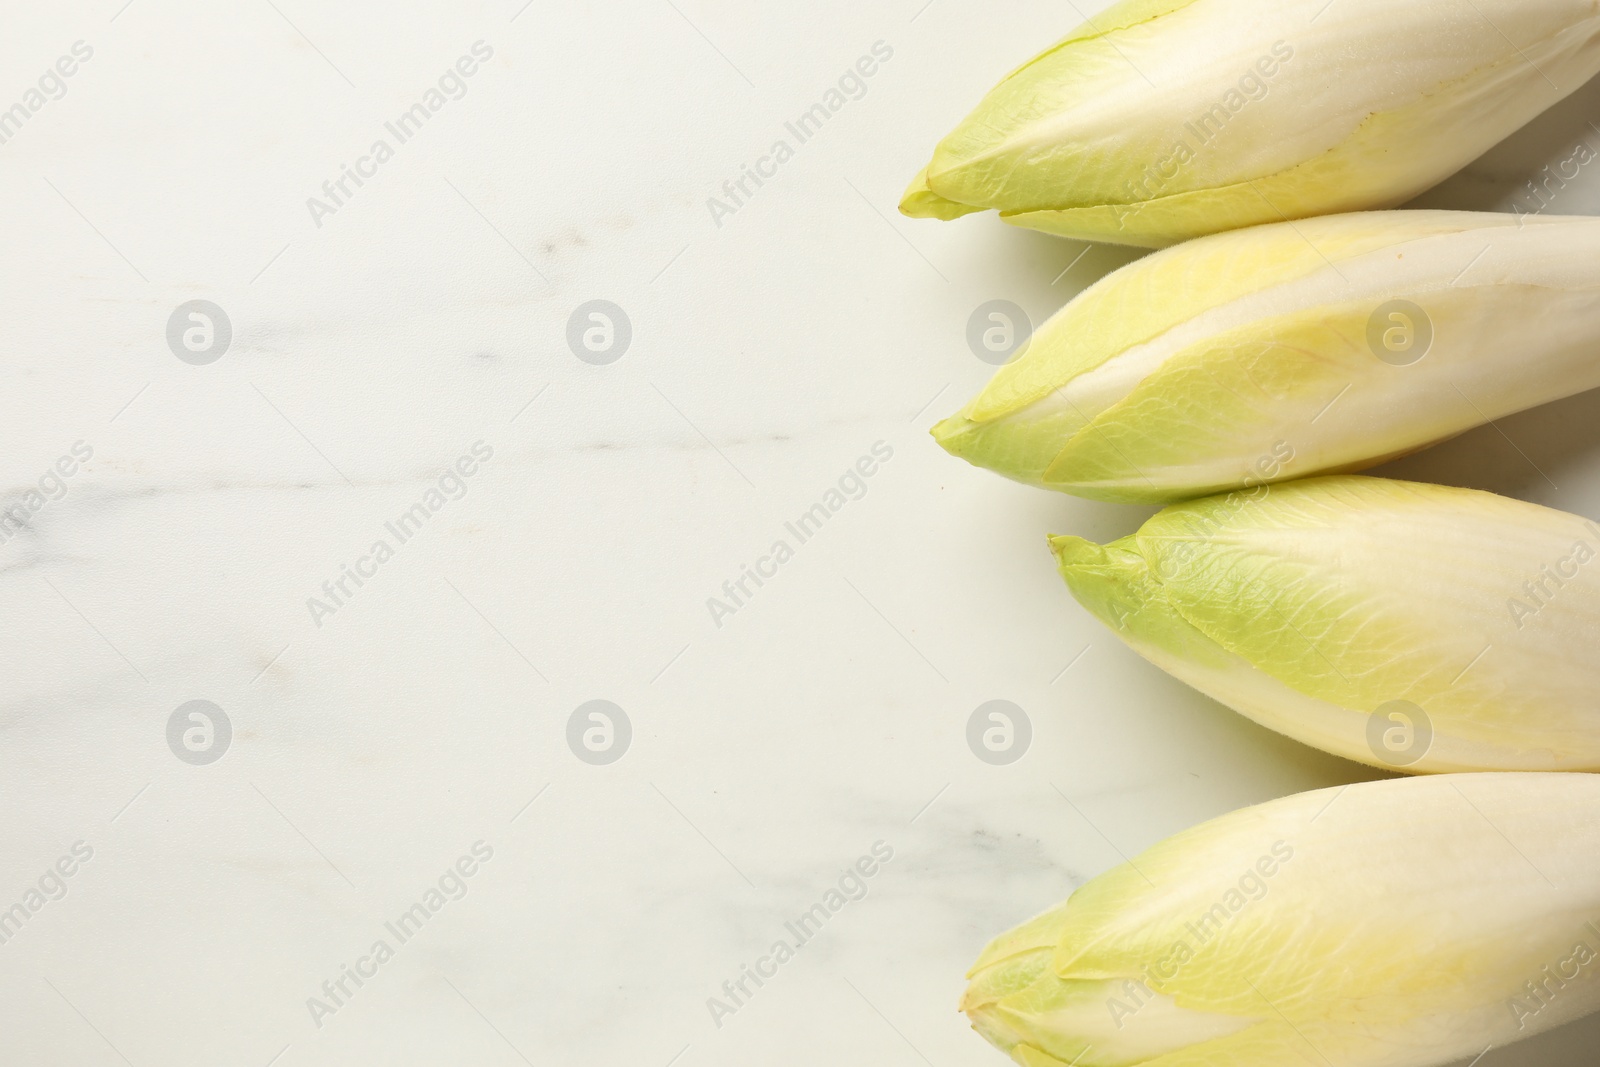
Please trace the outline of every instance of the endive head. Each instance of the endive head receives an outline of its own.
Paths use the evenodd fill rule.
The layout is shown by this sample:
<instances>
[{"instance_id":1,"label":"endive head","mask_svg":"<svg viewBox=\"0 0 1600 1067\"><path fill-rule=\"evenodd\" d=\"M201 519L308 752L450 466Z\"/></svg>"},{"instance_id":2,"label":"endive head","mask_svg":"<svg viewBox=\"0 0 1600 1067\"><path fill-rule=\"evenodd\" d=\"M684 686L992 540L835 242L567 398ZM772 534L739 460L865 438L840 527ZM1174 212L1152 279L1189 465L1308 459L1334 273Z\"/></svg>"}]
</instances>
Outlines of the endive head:
<instances>
[{"instance_id":1,"label":"endive head","mask_svg":"<svg viewBox=\"0 0 1600 1067\"><path fill-rule=\"evenodd\" d=\"M961 1007L981 1035L1026 1067L1271 1067L1291 1063L1336 1063L1343 1067L1432 1067L1531 1035L1600 1006L1600 977L1587 968L1600 959L1600 780L1591 775L1497 774L1380 781L1301 794L1231 813L1170 838L1082 886L1066 902L990 942L971 971Z\"/></svg>"},{"instance_id":2,"label":"endive head","mask_svg":"<svg viewBox=\"0 0 1600 1067\"><path fill-rule=\"evenodd\" d=\"M1114 501L1159 503L1307 475L1358 469L1452 436L1484 421L1600 385L1591 340L1600 329L1600 220L1580 217L1519 218L1503 213L1400 211L1362 213L1262 226L1198 239L1127 265L1085 290L1030 336L1021 351L956 415L933 428L934 437L951 454L1028 484Z\"/></svg>"},{"instance_id":3,"label":"endive head","mask_svg":"<svg viewBox=\"0 0 1600 1067\"><path fill-rule=\"evenodd\" d=\"M1337 755L1390 769L1423 772L1475 770L1591 770L1600 768L1600 717L1594 710L1599 688L1600 526L1573 515L1478 491L1373 478L1334 475L1215 496L1165 508L1134 534L1104 546L1069 536L1050 539L1063 577L1075 597L1136 651L1169 672L1263 725Z\"/></svg>"},{"instance_id":4,"label":"endive head","mask_svg":"<svg viewBox=\"0 0 1600 1067\"><path fill-rule=\"evenodd\" d=\"M1393 4L1392 0L1277 0L1121 0L1010 74L938 145L927 168L909 187L901 209L910 216L948 219L977 210L996 209L1010 222L1084 239L1156 247L1203 234L1281 219L1397 205L1449 175L1587 80L1600 66L1600 14L1592 0L1481 0L1466 12L1444 3Z\"/></svg>"}]
</instances>

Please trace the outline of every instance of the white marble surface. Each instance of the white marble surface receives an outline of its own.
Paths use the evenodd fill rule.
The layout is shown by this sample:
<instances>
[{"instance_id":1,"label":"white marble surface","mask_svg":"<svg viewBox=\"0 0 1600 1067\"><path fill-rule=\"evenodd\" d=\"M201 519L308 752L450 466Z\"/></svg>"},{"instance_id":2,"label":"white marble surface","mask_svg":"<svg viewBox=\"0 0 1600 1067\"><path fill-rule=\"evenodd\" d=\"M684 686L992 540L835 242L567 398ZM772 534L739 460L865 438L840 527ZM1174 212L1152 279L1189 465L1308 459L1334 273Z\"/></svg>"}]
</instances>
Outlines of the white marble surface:
<instances>
[{"instance_id":1,"label":"white marble surface","mask_svg":"<svg viewBox=\"0 0 1600 1067\"><path fill-rule=\"evenodd\" d=\"M1 549L0 909L21 900L78 841L93 853L0 949L0 1062L22 1065L669 1064L999 1064L955 1010L965 968L986 939L1159 838L1234 807L1369 774L1258 729L1143 664L1076 607L1052 573L1045 532L1120 536L1149 513L1033 492L947 459L924 432L989 375L963 341L967 317L984 300L1010 298L1039 318L1132 254L1017 231L980 216L949 225L901 220L892 207L934 140L1003 70L1075 20L1070 6L949 0L760 6L720 0L361 2L142 0L39 5L10 2L0 45L0 108L82 40L94 54L0 151L4 214L3 482L8 507L79 443L94 453ZM1590 395L1511 419L1396 466L1403 473L1489 487L1600 516L1600 401ZM1599 134L1600 90L1592 86L1426 199L1455 206L1505 207L1520 180ZM706 1005L878 841L894 856L775 978L719 1027ZM867 86L720 227L705 204L881 40L894 51ZM719 627L706 605L879 441L893 453L852 500ZM479 40L494 55L320 227L306 205ZM1032 748L1010 767L980 763L964 740L969 714L989 699L1014 700L1032 719ZM220 304L233 324L231 347L207 366L176 359L163 334L174 308L196 298ZM616 363L590 366L567 349L568 315L593 298L624 307L634 338ZM632 745L611 765L581 763L565 740L573 709L599 698L626 709ZM223 708L234 734L221 760L193 766L168 749L168 718L196 698ZM385 530L478 441L493 454L406 544ZM385 929L479 841L493 854L405 944ZM1484 1059L1485 1066L1586 1064L1600 1025L1583 1025ZM396 551L318 626L306 602L383 537ZM382 938L395 954L329 1015L307 1003ZM1600 178L1585 172L1550 210L1600 210Z\"/></svg>"}]
</instances>

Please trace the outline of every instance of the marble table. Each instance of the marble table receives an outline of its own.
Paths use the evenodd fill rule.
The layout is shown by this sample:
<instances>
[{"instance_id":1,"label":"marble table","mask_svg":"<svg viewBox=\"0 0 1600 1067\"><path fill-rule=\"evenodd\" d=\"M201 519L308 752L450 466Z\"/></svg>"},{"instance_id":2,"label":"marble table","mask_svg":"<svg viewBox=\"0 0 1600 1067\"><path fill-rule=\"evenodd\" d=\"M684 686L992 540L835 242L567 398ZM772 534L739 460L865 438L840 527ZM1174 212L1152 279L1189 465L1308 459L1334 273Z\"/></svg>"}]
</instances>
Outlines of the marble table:
<instances>
[{"instance_id":1,"label":"marble table","mask_svg":"<svg viewBox=\"0 0 1600 1067\"><path fill-rule=\"evenodd\" d=\"M964 340L974 308L1004 298L1038 320L1135 253L1017 231L980 216L947 226L901 219L893 205L930 144L1007 67L1074 19L1055 4L910 0L754 5L718 0L375 2L96 0L80 5L13 5L0 44L0 107L41 94L0 148L5 230L4 478L0 648L0 910L22 902L28 915L0 946L0 1062L22 1065L764 1065L1002 1063L955 1011L964 971L986 939L1167 834L1248 803L1373 775L1251 725L1141 662L1070 601L1042 544L1047 531L1115 538L1150 512L1035 493L948 459L925 434L991 373ZM1600 516L1600 398L1585 396L1507 420L1391 467L1395 473L1485 487ZM1423 199L1433 205L1508 209L1539 169L1599 140L1600 88L1592 85ZM968 747L970 717L989 700L1011 701L1030 724L1021 758L999 765ZM1484 1066L1588 1064L1600 1022L1485 1057ZM1548 209L1600 212L1600 178L1585 170ZM745 975L779 940L798 947L757 986Z\"/></svg>"}]
</instances>

